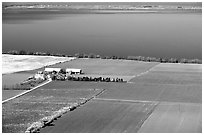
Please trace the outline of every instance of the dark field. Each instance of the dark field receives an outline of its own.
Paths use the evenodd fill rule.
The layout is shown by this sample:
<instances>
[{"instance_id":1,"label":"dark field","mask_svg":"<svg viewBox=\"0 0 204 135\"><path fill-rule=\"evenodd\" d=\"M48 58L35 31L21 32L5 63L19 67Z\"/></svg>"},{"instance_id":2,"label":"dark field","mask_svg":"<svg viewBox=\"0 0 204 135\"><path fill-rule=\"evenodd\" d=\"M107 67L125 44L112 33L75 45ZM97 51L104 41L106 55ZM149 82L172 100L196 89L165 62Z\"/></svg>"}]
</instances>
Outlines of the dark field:
<instances>
[{"instance_id":1,"label":"dark field","mask_svg":"<svg viewBox=\"0 0 204 135\"><path fill-rule=\"evenodd\" d=\"M34 75L35 74L27 73L11 73L13 74L8 74L2 75L2 86L7 85L5 86L9 86L17 84L22 82L28 78L29 77Z\"/></svg>"},{"instance_id":2,"label":"dark field","mask_svg":"<svg viewBox=\"0 0 204 135\"><path fill-rule=\"evenodd\" d=\"M11 88L17 84L21 83L22 82L28 78L29 77L33 75L34 74L28 73L14 73L12 74L8 74L2 75L2 100L5 100L12 97L17 95L25 91L26 90L4 90L4 87L11 87Z\"/></svg>"},{"instance_id":3,"label":"dark field","mask_svg":"<svg viewBox=\"0 0 204 135\"><path fill-rule=\"evenodd\" d=\"M201 93L202 86L200 85L187 85L167 84L159 84L143 82L141 83L109 83L101 82L103 83L97 82L79 82L67 81L59 82L61 81L56 81L42 87L42 89L66 89L64 88L71 89L75 89L80 88L89 89L93 88L94 89L106 89L106 91L101 95L99 95L100 98L117 99L137 100L154 101L160 101L179 102L186 102L201 103L202 101L202 91Z\"/></svg>"},{"instance_id":4,"label":"dark field","mask_svg":"<svg viewBox=\"0 0 204 135\"><path fill-rule=\"evenodd\" d=\"M2 101L15 96L26 91L27 90L2 90Z\"/></svg>"},{"instance_id":5,"label":"dark field","mask_svg":"<svg viewBox=\"0 0 204 135\"><path fill-rule=\"evenodd\" d=\"M137 132L144 120L147 118L151 111L153 111L156 104L152 103L136 103L114 102L104 102L92 100L92 101L88 103L84 106L64 116L55 123L56 126L52 127L48 127L44 129L41 130L42 133L46 132L47 133L59 133L57 132L66 133L99 133L97 132L104 133L114 133Z\"/></svg>"}]
</instances>

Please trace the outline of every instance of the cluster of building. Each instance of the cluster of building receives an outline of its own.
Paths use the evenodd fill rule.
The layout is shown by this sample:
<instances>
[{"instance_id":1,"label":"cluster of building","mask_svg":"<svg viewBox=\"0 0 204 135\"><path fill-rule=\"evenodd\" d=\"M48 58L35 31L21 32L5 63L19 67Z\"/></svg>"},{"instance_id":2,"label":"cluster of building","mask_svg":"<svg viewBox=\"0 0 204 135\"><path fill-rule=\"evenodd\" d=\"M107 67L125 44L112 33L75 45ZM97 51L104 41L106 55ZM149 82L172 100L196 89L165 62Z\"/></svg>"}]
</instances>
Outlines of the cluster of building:
<instances>
[{"instance_id":1,"label":"cluster of building","mask_svg":"<svg viewBox=\"0 0 204 135\"><path fill-rule=\"evenodd\" d=\"M47 79L52 79L63 80L67 79L68 76L75 74L82 74L82 70L81 69L69 68L64 69L62 68L45 68L44 71L38 71L33 77L33 78L38 79L46 80Z\"/></svg>"},{"instance_id":2,"label":"cluster of building","mask_svg":"<svg viewBox=\"0 0 204 135\"><path fill-rule=\"evenodd\" d=\"M82 70L81 69L71 68L65 68L67 69L59 68L45 68L44 71L39 71L33 76L27 79L27 83L31 81L35 81L42 80L42 81L50 79L53 80L57 80L62 81L66 80L77 81L87 81L104 82L127 82L122 79L123 78L118 78L102 77L96 77L80 76L74 76L76 75L83 74Z\"/></svg>"}]
</instances>

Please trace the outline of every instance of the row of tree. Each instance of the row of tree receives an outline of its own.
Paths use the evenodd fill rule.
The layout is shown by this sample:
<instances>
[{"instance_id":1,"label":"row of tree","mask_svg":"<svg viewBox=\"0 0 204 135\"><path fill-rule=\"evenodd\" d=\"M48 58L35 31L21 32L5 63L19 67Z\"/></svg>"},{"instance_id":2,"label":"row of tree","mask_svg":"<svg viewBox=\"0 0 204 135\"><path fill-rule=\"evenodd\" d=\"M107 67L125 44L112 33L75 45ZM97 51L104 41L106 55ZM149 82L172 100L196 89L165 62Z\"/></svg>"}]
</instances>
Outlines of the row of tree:
<instances>
[{"instance_id":1,"label":"row of tree","mask_svg":"<svg viewBox=\"0 0 204 135\"><path fill-rule=\"evenodd\" d=\"M70 57L85 58L93 58L110 59L116 59L133 60L140 61L153 62L170 63L189 63L202 64L202 60L196 59L192 59L180 58L182 59L174 58L160 58L152 57L136 56L129 56L125 57L117 56L102 56L91 53L89 54L81 53L77 53L74 55L57 54L53 54L48 52L27 52L23 50L19 51L13 50L14 51L3 52L3 54L7 54L20 55L33 55L50 56L66 57Z\"/></svg>"},{"instance_id":2,"label":"row of tree","mask_svg":"<svg viewBox=\"0 0 204 135\"><path fill-rule=\"evenodd\" d=\"M67 80L74 81L87 81L102 82L127 82L125 81L121 78L115 78L105 77L107 78L101 77L91 77L85 76L81 77L69 76L68 75ZM58 75L56 75L52 77L52 80L61 80L59 81L64 80L65 82L66 79L65 78L60 76L59 78Z\"/></svg>"},{"instance_id":3,"label":"row of tree","mask_svg":"<svg viewBox=\"0 0 204 135\"><path fill-rule=\"evenodd\" d=\"M31 52L23 50L18 51L14 50L6 52L3 52L3 54L21 55L32 55L47 56L51 56L66 57L74 57L71 55L59 54L58 52L57 54L46 52Z\"/></svg>"},{"instance_id":4,"label":"row of tree","mask_svg":"<svg viewBox=\"0 0 204 135\"><path fill-rule=\"evenodd\" d=\"M92 77L94 78L90 77L74 77L70 76L69 75L68 80L77 81L87 81L102 82L124 82L122 78L112 78L112 79L109 77L103 78L105 77Z\"/></svg>"}]
</instances>

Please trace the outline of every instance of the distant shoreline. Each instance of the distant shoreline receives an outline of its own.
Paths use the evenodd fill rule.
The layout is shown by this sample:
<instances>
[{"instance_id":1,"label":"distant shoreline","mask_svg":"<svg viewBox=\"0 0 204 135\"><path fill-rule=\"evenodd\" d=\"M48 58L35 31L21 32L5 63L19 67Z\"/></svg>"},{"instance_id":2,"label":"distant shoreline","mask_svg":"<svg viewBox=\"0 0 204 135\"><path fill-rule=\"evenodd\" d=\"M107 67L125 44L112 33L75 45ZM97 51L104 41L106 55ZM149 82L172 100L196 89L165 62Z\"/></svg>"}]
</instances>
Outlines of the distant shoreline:
<instances>
[{"instance_id":1,"label":"distant shoreline","mask_svg":"<svg viewBox=\"0 0 204 135\"><path fill-rule=\"evenodd\" d=\"M42 52L27 52L23 50L19 51L14 50L12 51L2 52L2 54L19 55L24 55L41 56L50 56L63 57L67 57L84 58L93 58L110 59L117 59L134 60L139 61L152 62L169 63L187 63L198 64L202 64L202 59L195 58L193 59L181 58L163 57L155 58L157 57L140 56L114 56L116 55L110 56L102 56L97 54L89 53L91 54L77 53L73 55L61 54L60 53L54 54Z\"/></svg>"},{"instance_id":2,"label":"distant shoreline","mask_svg":"<svg viewBox=\"0 0 204 135\"><path fill-rule=\"evenodd\" d=\"M119 3L115 2L86 2L77 2L79 3L71 2L43 2L45 3L39 2L24 2L20 3L10 2L4 2L2 6L3 11L21 10L30 11L60 11L65 12L67 11L79 13L186 13L194 13L199 12L197 13L202 13L202 2L194 2L186 4L187 3L178 2L176 3L170 2L167 4L155 2L131 2L127 3L123 2Z\"/></svg>"}]
</instances>

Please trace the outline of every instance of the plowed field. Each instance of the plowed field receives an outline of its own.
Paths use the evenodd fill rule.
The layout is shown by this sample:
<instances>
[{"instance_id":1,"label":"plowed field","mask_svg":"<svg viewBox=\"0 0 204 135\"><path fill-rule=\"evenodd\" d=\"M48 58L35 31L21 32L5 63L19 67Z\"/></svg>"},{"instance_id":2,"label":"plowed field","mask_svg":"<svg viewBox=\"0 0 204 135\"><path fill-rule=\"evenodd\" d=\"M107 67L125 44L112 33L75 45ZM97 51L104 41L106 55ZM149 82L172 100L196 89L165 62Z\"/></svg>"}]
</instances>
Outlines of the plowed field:
<instances>
[{"instance_id":1,"label":"plowed field","mask_svg":"<svg viewBox=\"0 0 204 135\"><path fill-rule=\"evenodd\" d=\"M55 126L53 127L45 127L47 128L41 130L42 133L46 132L47 133L81 133L114 133L137 132L143 122L154 109L156 104L157 103L136 103L116 102L102 101L92 100L92 101L88 103L84 106L64 116L57 121L55 122Z\"/></svg>"}]
</instances>

